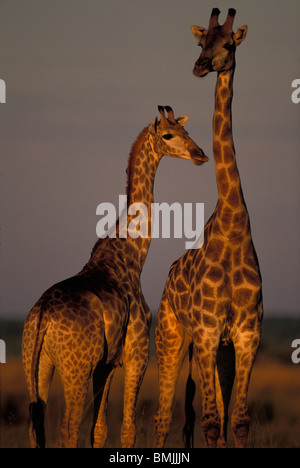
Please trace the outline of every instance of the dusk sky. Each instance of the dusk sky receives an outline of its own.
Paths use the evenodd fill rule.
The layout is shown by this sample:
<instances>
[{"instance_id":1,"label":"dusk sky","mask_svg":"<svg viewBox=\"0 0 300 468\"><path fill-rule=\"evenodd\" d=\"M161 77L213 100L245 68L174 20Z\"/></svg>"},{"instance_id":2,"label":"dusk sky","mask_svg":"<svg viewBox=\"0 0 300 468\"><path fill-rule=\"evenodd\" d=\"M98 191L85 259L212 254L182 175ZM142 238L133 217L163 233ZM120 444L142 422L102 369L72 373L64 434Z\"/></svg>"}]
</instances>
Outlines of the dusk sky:
<instances>
[{"instance_id":1,"label":"dusk sky","mask_svg":"<svg viewBox=\"0 0 300 468\"><path fill-rule=\"evenodd\" d=\"M130 148L140 131L158 115L157 105L172 105L176 116L189 114L186 130L211 160L200 168L187 161L163 157L157 172L154 196L156 202L205 203L205 220L209 218L218 200L212 150L212 122L216 73L199 80L191 72L201 51L189 28L193 23L207 28L212 7L221 9L220 24L225 20L229 7L237 9L233 30L245 24L249 27L247 38L237 50L233 108L233 131L239 169L245 198L251 220L252 232L262 271L265 314L300 315L300 105L292 102L292 81L300 77L299 31L300 19L300 0L217 0L51 0L0 0L0 78L6 82L6 104L0 104L1 164L0 215L1 267L0 313L3 318L12 317L25 318L32 306L45 290L53 284L79 272L87 261L96 240L96 207L104 201L118 205L119 194L125 194L127 161ZM142 275L143 292L153 313L157 312L170 264L184 253L186 239L153 239Z\"/></svg>"}]
</instances>

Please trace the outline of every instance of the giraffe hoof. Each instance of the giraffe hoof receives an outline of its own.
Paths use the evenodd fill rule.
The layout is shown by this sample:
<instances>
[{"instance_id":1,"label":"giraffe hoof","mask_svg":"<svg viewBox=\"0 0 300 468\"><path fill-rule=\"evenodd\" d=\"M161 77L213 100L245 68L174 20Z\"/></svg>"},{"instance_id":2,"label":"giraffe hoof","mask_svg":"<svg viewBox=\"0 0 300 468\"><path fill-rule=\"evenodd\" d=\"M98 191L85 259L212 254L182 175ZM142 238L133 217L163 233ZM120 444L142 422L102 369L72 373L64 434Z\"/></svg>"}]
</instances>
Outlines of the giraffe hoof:
<instances>
[{"instance_id":1,"label":"giraffe hoof","mask_svg":"<svg viewBox=\"0 0 300 468\"><path fill-rule=\"evenodd\" d=\"M217 443L220 435L220 422L219 418L211 418L209 419L204 417L202 421L202 428L205 440L207 447L211 448L215 448L217 447Z\"/></svg>"},{"instance_id":2,"label":"giraffe hoof","mask_svg":"<svg viewBox=\"0 0 300 468\"><path fill-rule=\"evenodd\" d=\"M244 424L240 424L236 426L233 430L235 443L236 448L245 448L246 446L248 436L249 428L249 422L245 422Z\"/></svg>"}]
</instances>

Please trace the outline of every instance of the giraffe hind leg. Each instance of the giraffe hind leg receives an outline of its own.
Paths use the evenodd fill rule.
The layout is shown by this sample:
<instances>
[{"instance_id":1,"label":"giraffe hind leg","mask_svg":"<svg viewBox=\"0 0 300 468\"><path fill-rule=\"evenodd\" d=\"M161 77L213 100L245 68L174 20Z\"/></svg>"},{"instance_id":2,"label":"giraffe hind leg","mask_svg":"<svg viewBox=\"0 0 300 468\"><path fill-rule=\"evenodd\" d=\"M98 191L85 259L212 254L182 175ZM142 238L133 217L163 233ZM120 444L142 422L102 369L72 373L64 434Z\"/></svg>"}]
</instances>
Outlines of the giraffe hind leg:
<instances>
[{"instance_id":1,"label":"giraffe hind leg","mask_svg":"<svg viewBox=\"0 0 300 468\"><path fill-rule=\"evenodd\" d=\"M218 442L218 447L223 448L227 447L227 436L228 416L228 412L235 375L235 353L233 343L231 342L225 346L221 343L218 350L217 355L216 382L216 392L218 412L221 418L221 430Z\"/></svg>"},{"instance_id":2,"label":"giraffe hind leg","mask_svg":"<svg viewBox=\"0 0 300 468\"><path fill-rule=\"evenodd\" d=\"M65 448L77 448L79 444L79 431L85 405L89 381L89 376L81 374L78 379L79 385L74 386L70 377L70 376L61 375L64 390L65 402L65 410L61 432L61 445ZM77 369L73 369L75 374Z\"/></svg>"},{"instance_id":3,"label":"giraffe hind leg","mask_svg":"<svg viewBox=\"0 0 300 468\"><path fill-rule=\"evenodd\" d=\"M54 367L43 346L41 351L38 363L37 380L37 397L36 401L32 401L29 406L29 411L31 420L30 429L30 436L31 446L35 448L44 448L46 443L44 421L47 401L48 399L48 395L54 372Z\"/></svg>"},{"instance_id":4,"label":"giraffe hind leg","mask_svg":"<svg viewBox=\"0 0 300 468\"><path fill-rule=\"evenodd\" d=\"M108 397L110 386L115 370L115 366L111 365L105 365L101 360L97 365L93 375L94 406L94 415L93 426L91 434L91 445L95 448L102 448L106 442L107 434L107 427L106 418Z\"/></svg>"},{"instance_id":5,"label":"giraffe hind leg","mask_svg":"<svg viewBox=\"0 0 300 468\"><path fill-rule=\"evenodd\" d=\"M36 402L31 402L29 406L29 411L31 420L30 429L30 439L32 448L45 448L45 432L44 423L45 409L46 405L39 397Z\"/></svg>"},{"instance_id":6,"label":"giraffe hind leg","mask_svg":"<svg viewBox=\"0 0 300 468\"><path fill-rule=\"evenodd\" d=\"M145 350L140 350L139 356L128 362L124 362L125 379L124 386L124 396L123 419L121 429L121 443L123 448L134 448L136 437L136 405L139 392L148 364L148 345Z\"/></svg>"},{"instance_id":7,"label":"giraffe hind leg","mask_svg":"<svg viewBox=\"0 0 300 468\"><path fill-rule=\"evenodd\" d=\"M154 418L156 430L156 448L163 448L170 431L172 419L172 409L176 386L181 367L189 345L190 344L167 299L164 294L161 301L156 328L156 335L155 340L159 379L159 397L158 408ZM193 384L190 380L188 384Z\"/></svg>"},{"instance_id":8,"label":"giraffe hind leg","mask_svg":"<svg viewBox=\"0 0 300 468\"><path fill-rule=\"evenodd\" d=\"M189 347L189 374L186 385L185 411L186 420L185 425L183 429L183 438L185 442L185 448L193 448L194 442L194 430L196 415L193 405L193 401L195 396L196 390L196 386L194 381L192 378L192 370L193 348L193 343Z\"/></svg>"}]
</instances>

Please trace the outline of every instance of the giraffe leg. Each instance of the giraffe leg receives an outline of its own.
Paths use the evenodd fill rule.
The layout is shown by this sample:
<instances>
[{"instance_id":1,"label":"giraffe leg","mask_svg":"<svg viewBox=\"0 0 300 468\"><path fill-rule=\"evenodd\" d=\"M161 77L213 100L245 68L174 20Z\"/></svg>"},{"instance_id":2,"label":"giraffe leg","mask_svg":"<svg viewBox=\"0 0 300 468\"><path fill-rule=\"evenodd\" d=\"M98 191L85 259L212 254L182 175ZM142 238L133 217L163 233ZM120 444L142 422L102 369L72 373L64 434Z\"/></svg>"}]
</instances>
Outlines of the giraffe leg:
<instances>
[{"instance_id":1,"label":"giraffe leg","mask_svg":"<svg viewBox=\"0 0 300 468\"><path fill-rule=\"evenodd\" d=\"M94 422L91 436L92 446L95 448L101 448L104 446L107 436L107 425L106 421L108 396L111 382L116 368L109 365L104 366L100 364L96 368L93 375L94 405Z\"/></svg>"},{"instance_id":2,"label":"giraffe leg","mask_svg":"<svg viewBox=\"0 0 300 468\"><path fill-rule=\"evenodd\" d=\"M172 409L176 386L177 381L184 357L187 351L187 347L183 341L180 347L176 351L174 348L158 359L159 375L159 404L158 409L155 415L156 437L156 448L163 448L166 440L169 434L172 420Z\"/></svg>"},{"instance_id":3,"label":"giraffe leg","mask_svg":"<svg viewBox=\"0 0 300 468\"><path fill-rule=\"evenodd\" d=\"M235 375L235 351L232 343L230 343L225 346L220 344L217 354L216 383L216 390L217 406L221 421L221 430L217 446L220 448L227 448L227 437L228 415L228 411Z\"/></svg>"},{"instance_id":4,"label":"giraffe leg","mask_svg":"<svg viewBox=\"0 0 300 468\"><path fill-rule=\"evenodd\" d=\"M45 448L45 435L44 420L48 395L54 372L54 367L44 348L42 348L40 355L38 367L37 392L38 396L36 400L30 403L29 410L31 418L30 429L29 428L30 443L32 448Z\"/></svg>"},{"instance_id":5,"label":"giraffe leg","mask_svg":"<svg viewBox=\"0 0 300 468\"><path fill-rule=\"evenodd\" d=\"M163 448L169 433L172 419L172 408L176 385L181 366L189 344L185 334L182 328L176 318L167 300L163 298L161 302L158 317L156 328L156 336L155 340L159 377L159 402L158 409L155 416L156 434L156 448Z\"/></svg>"},{"instance_id":6,"label":"giraffe leg","mask_svg":"<svg viewBox=\"0 0 300 468\"><path fill-rule=\"evenodd\" d=\"M194 337L194 353L200 380L202 399L202 404L203 412L201 425L206 445L209 448L216 448L221 431L221 421L217 406L216 395L215 373L216 367L216 356L220 337L217 329L210 333L209 338L205 336L206 330L198 330Z\"/></svg>"},{"instance_id":7,"label":"giraffe leg","mask_svg":"<svg viewBox=\"0 0 300 468\"><path fill-rule=\"evenodd\" d=\"M65 402L65 409L61 432L61 445L65 448L77 448L79 441L79 433L80 425L86 400L89 381L92 369L78 369L74 368L70 369L70 373L60 373L64 390ZM76 380L76 384L74 386L74 380Z\"/></svg>"},{"instance_id":8,"label":"giraffe leg","mask_svg":"<svg viewBox=\"0 0 300 468\"><path fill-rule=\"evenodd\" d=\"M238 448L245 448L247 441L250 423L247 402L249 382L260 339L260 333L254 335L253 332L245 332L243 333L239 333L234 342L236 358L236 383L237 387L236 394L236 400L231 419L231 425L234 437L235 445Z\"/></svg>"},{"instance_id":9,"label":"giraffe leg","mask_svg":"<svg viewBox=\"0 0 300 468\"><path fill-rule=\"evenodd\" d=\"M130 448L134 447L136 435L136 407L137 399L141 384L143 380L145 372L147 368L148 360L148 351L146 357L138 356L127 362L124 362L125 377L124 388L124 397L123 420L121 430L121 443L123 448Z\"/></svg>"}]
</instances>

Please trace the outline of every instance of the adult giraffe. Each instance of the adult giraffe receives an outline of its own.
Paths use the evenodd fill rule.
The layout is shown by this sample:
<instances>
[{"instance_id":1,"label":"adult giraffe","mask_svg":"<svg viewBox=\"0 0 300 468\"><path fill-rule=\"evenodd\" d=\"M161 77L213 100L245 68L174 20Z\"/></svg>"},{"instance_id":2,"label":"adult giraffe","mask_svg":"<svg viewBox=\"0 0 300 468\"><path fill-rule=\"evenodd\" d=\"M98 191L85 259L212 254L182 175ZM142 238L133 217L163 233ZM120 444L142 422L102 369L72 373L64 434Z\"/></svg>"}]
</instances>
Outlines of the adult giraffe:
<instances>
[{"instance_id":1,"label":"adult giraffe","mask_svg":"<svg viewBox=\"0 0 300 468\"><path fill-rule=\"evenodd\" d=\"M31 417L30 438L32 447L45 447L44 416L49 389L55 367L61 377L65 398L65 411L61 433L61 440L64 447L78 447L79 428L85 403L89 381L92 375L95 398L95 409L92 442L94 447L103 447L107 436L106 410L109 387L115 368L123 364L125 372L123 421L121 432L122 447L133 447L135 440L135 409L138 392L148 363L149 343L149 330L151 322L151 314L142 293L140 276L151 240L151 207L155 174L161 157L165 155L192 160L196 165L208 161L203 152L188 135L183 126L187 120L187 115L176 119L171 108L159 106L161 121L155 120L143 130L132 147L128 163L127 199L128 207L143 203L150 215L142 220L143 209L138 217L139 223L133 215L129 216L124 230L118 219L115 236L97 240L89 261L80 273L53 286L44 293L30 312L25 323L23 335L23 361L30 397L30 413ZM143 236L126 235L138 231L146 220L149 232Z\"/></svg>"},{"instance_id":2,"label":"adult giraffe","mask_svg":"<svg viewBox=\"0 0 300 468\"><path fill-rule=\"evenodd\" d=\"M218 201L215 211L205 226L203 247L198 250L189 250L171 266L159 309L156 331L156 348L159 370L159 407L155 417L158 448L163 446L169 431L171 420L171 411L177 377L188 346L192 344L200 380L203 404L202 429L207 447L226 446L227 413L235 373L237 386L236 400L231 419L231 423L236 447L245 447L249 428L247 401L248 387L252 368L260 341L263 310L261 277L257 257L252 240L249 217L243 195L238 171L232 134L232 102L236 47L246 38L247 26L242 27L234 34L232 28L235 10L230 9L224 25L220 26L218 21L219 9L213 9L208 30L192 25L192 30L203 50L195 65L194 74L200 78L213 71L217 71L217 81L215 93L215 107L213 121L213 149L218 192Z\"/></svg>"}]
</instances>

